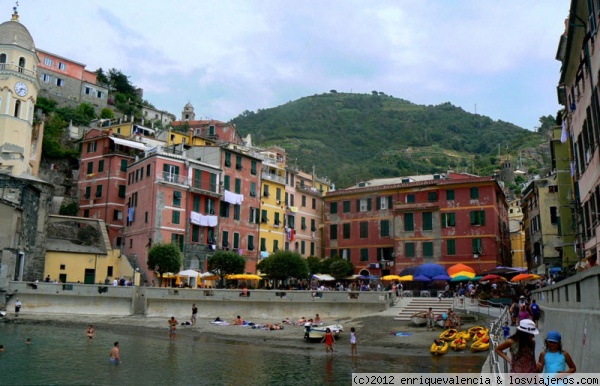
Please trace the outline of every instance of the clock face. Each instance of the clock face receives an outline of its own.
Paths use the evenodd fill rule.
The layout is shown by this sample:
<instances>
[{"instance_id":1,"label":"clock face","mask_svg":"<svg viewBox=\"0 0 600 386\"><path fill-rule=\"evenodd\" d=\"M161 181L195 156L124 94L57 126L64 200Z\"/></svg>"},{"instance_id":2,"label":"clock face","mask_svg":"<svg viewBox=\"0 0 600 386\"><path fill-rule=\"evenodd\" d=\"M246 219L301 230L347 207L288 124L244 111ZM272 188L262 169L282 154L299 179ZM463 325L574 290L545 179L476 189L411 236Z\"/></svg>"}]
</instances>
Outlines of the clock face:
<instances>
[{"instance_id":1,"label":"clock face","mask_svg":"<svg viewBox=\"0 0 600 386\"><path fill-rule=\"evenodd\" d=\"M26 84L22 82L17 82L14 87L15 91L17 94L18 95L23 97L23 96L27 95L28 91L28 88Z\"/></svg>"}]
</instances>

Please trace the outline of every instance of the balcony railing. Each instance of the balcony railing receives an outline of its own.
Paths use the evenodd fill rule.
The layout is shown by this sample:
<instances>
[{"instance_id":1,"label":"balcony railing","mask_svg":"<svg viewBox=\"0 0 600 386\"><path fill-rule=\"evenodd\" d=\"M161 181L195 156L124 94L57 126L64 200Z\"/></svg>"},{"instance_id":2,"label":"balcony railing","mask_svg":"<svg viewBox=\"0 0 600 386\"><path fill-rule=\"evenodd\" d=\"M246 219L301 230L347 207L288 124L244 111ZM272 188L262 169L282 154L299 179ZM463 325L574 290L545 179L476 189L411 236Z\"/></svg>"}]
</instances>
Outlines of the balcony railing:
<instances>
[{"instance_id":1,"label":"balcony railing","mask_svg":"<svg viewBox=\"0 0 600 386\"><path fill-rule=\"evenodd\" d=\"M285 184L285 178L274 174L263 172L261 174L261 178L264 180L268 180L282 184Z\"/></svg>"},{"instance_id":2,"label":"balcony railing","mask_svg":"<svg viewBox=\"0 0 600 386\"><path fill-rule=\"evenodd\" d=\"M178 174L167 172L163 172L158 178L159 183L160 181L164 182L188 186L188 181L187 177L183 177Z\"/></svg>"},{"instance_id":3,"label":"balcony railing","mask_svg":"<svg viewBox=\"0 0 600 386\"><path fill-rule=\"evenodd\" d=\"M209 192L216 193L216 194L220 193L220 188L216 183L208 181L204 181L199 179L194 179L192 183L192 188Z\"/></svg>"},{"instance_id":4,"label":"balcony railing","mask_svg":"<svg viewBox=\"0 0 600 386\"><path fill-rule=\"evenodd\" d=\"M36 73L34 71L28 70L20 66L13 64L4 63L0 63L0 71L5 71L5 70L17 72L27 75L27 76L36 77Z\"/></svg>"},{"instance_id":5,"label":"balcony railing","mask_svg":"<svg viewBox=\"0 0 600 386\"><path fill-rule=\"evenodd\" d=\"M317 189L311 186L300 184L302 183L296 183L296 189L313 195L320 196L323 194L323 191Z\"/></svg>"}]
</instances>

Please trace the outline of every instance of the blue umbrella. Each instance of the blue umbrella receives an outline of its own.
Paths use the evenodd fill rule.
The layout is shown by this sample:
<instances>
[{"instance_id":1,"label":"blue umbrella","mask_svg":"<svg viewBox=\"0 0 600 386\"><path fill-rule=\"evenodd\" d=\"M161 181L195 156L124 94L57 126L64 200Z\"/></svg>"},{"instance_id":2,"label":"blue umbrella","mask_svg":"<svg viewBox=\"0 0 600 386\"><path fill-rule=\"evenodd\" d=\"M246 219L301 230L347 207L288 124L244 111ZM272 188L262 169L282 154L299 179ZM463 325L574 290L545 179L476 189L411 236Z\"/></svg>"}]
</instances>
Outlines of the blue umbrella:
<instances>
[{"instance_id":1,"label":"blue umbrella","mask_svg":"<svg viewBox=\"0 0 600 386\"><path fill-rule=\"evenodd\" d=\"M419 275L414 277L413 276L413 281L417 281L428 282L432 280L428 277L423 275Z\"/></svg>"},{"instance_id":2,"label":"blue umbrella","mask_svg":"<svg viewBox=\"0 0 600 386\"><path fill-rule=\"evenodd\" d=\"M432 278L439 275L447 275L446 269L442 266L438 264L431 263L427 263L421 265L416 268L414 275L417 276L421 275L426 276L429 278Z\"/></svg>"},{"instance_id":3,"label":"blue umbrella","mask_svg":"<svg viewBox=\"0 0 600 386\"><path fill-rule=\"evenodd\" d=\"M416 268L417 267L412 266L404 268L400 273L399 276L414 275Z\"/></svg>"},{"instance_id":4,"label":"blue umbrella","mask_svg":"<svg viewBox=\"0 0 600 386\"><path fill-rule=\"evenodd\" d=\"M368 275L369 276L363 275L361 275L357 277L358 279L367 280L379 280L380 278L378 276Z\"/></svg>"},{"instance_id":5,"label":"blue umbrella","mask_svg":"<svg viewBox=\"0 0 600 386\"><path fill-rule=\"evenodd\" d=\"M446 275L437 275L432 278L432 280L449 281L452 279L450 276Z\"/></svg>"}]
</instances>

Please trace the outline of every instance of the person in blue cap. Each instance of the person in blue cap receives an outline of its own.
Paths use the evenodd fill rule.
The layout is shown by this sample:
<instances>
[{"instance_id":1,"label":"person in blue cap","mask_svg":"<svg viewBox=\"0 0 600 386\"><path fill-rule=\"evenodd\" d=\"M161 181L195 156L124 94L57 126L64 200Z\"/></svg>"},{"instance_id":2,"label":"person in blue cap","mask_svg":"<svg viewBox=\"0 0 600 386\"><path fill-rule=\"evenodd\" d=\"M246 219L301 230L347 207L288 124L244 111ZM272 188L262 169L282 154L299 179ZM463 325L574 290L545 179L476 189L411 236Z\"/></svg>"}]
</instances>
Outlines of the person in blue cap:
<instances>
[{"instance_id":1,"label":"person in blue cap","mask_svg":"<svg viewBox=\"0 0 600 386\"><path fill-rule=\"evenodd\" d=\"M569 353L562 349L562 341L561 334L557 331L552 330L548 332L545 341L545 350L540 354L537 366L538 372L542 372L552 377L563 377L567 374L574 373L576 372L576 367Z\"/></svg>"}]
</instances>

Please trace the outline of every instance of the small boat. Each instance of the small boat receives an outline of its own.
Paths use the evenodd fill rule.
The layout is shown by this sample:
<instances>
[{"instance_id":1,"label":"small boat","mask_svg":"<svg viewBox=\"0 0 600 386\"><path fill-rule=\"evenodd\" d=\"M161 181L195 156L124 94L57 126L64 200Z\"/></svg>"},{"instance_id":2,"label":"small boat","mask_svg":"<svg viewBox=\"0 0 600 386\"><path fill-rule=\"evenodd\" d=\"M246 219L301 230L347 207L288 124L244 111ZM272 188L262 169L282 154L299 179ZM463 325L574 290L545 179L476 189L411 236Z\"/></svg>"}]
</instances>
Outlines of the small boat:
<instances>
[{"instance_id":1,"label":"small boat","mask_svg":"<svg viewBox=\"0 0 600 386\"><path fill-rule=\"evenodd\" d=\"M476 332L472 339L473 339L474 342L482 339L488 337L488 329L484 329L482 330L478 330L480 331Z\"/></svg>"},{"instance_id":2,"label":"small boat","mask_svg":"<svg viewBox=\"0 0 600 386\"><path fill-rule=\"evenodd\" d=\"M435 324L438 326L442 328L444 328L446 323L446 320L440 315L439 315L436 317Z\"/></svg>"},{"instance_id":3,"label":"small boat","mask_svg":"<svg viewBox=\"0 0 600 386\"><path fill-rule=\"evenodd\" d=\"M477 332L481 330L486 330L486 328L482 326L476 326L472 327L467 330L471 337L474 337Z\"/></svg>"},{"instance_id":4,"label":"small boat","mask_svg":"<svg viewBox=\"0 0 600 386\"><path fill-rule=\"evenodd\" d=\"M489 336L485 335L487 336L479 340L475 341L471 344L471 351L477 352L480 351L485 351L489 349L490 344L490 340Z\"/></svg>"},{"instance_id":5,"label":"small boat","mask_svg":"<svg viewBox=\"0 0 600 386\"><path fill-rule=\"evenodd\" d=\"M469 341L471 339L471 335L467 332L469 331L460 331L456 336L457 339L464 339L465 341Z\"/></svg>"},{"instance_id":6,"label":"small boat","mask_svg":"<svg viewBox=\"0 0 600 386\"><path fill-rule=\"evenodd\" d=\"M455 339L458 332L456 329L448 329L441 333L439 337L442 340L447 341L451 341Z\"/></svg>"},{"instance_id":7,"label":"small boat","mask_svg":"<svg viewBox=\"0 0 600 386\"><path fill-rule=\"evenodd\" d=\"M432 344L430 348L430 352L434 355L444 355L448 350L449 346L447 341L436 339Z\"/></svg>"},{"instance_id":8,"label":"small boat","mask_svg":"<svg viewBox=\"0 0 600 386\"><path fill-rule=\"evenodd\" d=\"M466 349L467 345L467 340L463 339L465 338L458 338L454 339L450 345L451 348L456 351Z\"/></svg>"},{"instance_id":9,"label":"small boat","mask_svg":"<svg viewBox=\"0 0 600 386\"><path fill-rule=\"evenodd\" d=\"M428 324L427 323L426 312L417 312L410 317L411 322L417 326L420 326Z\"/></svg>"},{"instance_id":10,"label":"small boat","mask_svg":"<svg viewBox=\"0 0 600 386\"><path fill-rule=\"evenodd\" d=\"M319 341L323 339L326 333L326 330L328 327L336 340L339 338L341 332L343 332L343 326L338 323L338 324L329 325L325 326L316 326L318 325L305 326L305 330L304 339L308 341L315 340L319 339Z\"/></svg>"}]
</instances>

